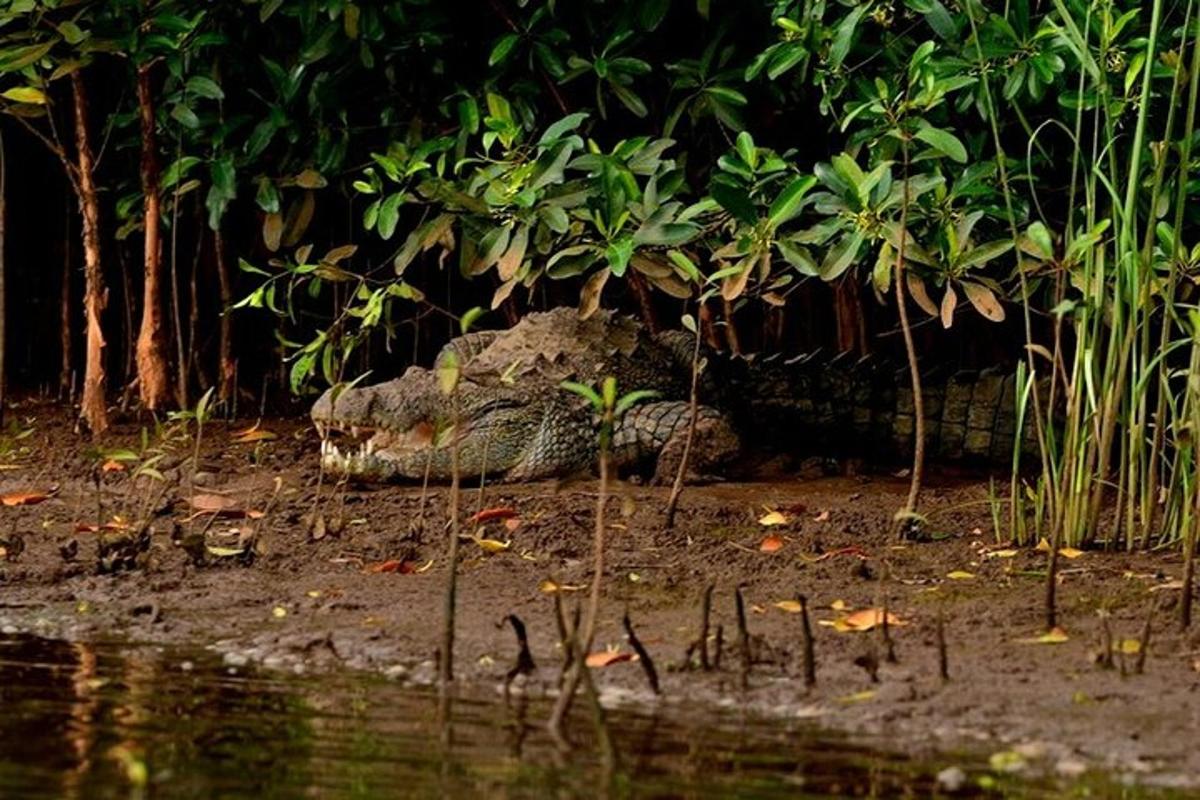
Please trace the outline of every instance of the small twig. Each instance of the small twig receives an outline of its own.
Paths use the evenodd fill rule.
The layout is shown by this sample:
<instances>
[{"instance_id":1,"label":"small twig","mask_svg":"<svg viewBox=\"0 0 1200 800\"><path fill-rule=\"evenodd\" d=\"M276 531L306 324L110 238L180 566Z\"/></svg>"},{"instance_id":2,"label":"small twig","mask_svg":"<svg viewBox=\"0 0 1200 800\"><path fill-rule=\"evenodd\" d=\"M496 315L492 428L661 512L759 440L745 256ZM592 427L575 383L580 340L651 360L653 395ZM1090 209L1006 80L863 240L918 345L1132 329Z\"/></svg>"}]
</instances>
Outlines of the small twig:
<instances>
[{"instance_id":1,"label":"small twig","mask_svg":"<svg viewBox=\"0 0 1200 800\"><path fill-rule=\"evenodd\" d=\"M936 619L936 630L935 630L938 653L938 660L939 676L944 683L950 680L948 665L948 652L945 631L945 624L943 611L939 608Z\"/></svg>"},{"instance_id":2,"label":"small twig","mask_svg":"<svg viewBox=\"0 0 1200 800\"><path fill-rule=\"evenodd\" d=\"M807 597L801 593L796 597L800 606L801 620L802 642L804 677L805 686L811 688L816 685L816 671L814 641L808 610Z\"/></svg>"},{"instance_id":3,"label":"small twig","mask_svg":"<svg viewBox=\"0 0 1200 800\"><path fill-rule=\"evenodd\" d=\"M1159 599L1157 595L1150 605L1142 630L1140 638L1140 643L1134 669L1135 674L1143 674L1147 655L1151 641L1153 618L1158 609Z\"/></svg>"},{"instance_id":4,"label":"small twig","mask_svg":"<svg viewBox=\"0 0 1200 800\"><path fill-rule=\"evenodd\" d=\"M519 650L515 664L506 674L504 689L506 701L508 697L511 684L517 676L530 674L537 669L528 644L526 628L522 620L515 614L509 614L505 618L512 626L519 646Z\"/></svg>"},{"instance_id":5,"label":"small twig","mask_svg":"<svg viewBox=\"0 0 1200 800\"><path fill-rule=\"evenodd\" d=\"M1097 659L1097 663L1100 668L1110 670L1115 668L1113 656L1114 643L1112 631L1109 619L1109 614L1105 609L1100 612L1101 620L1101 651Z\"/></svg>"},{"instance_id":6,"label":"small twig","mask_svg":"<svg viewBox=\"0 0 1200 800\"><path fill-rule=\"evenodd\" d=\"M661 694L659 680L655 666L648 652L633 630L627 609L623 618L623 625L632 648L636 652L651 689L656 696Z\"/></svg>"},{"instance_id":7,"label":"small twig","mask_svg":"<svg viewBox=\"0 0 1200 800\"><path fill-rule=\"evenodd\" d=\"M689 648L685 662L690 664L692 651L698 649L700 656L700 663L703 671L709 671L712 667L709 657L708 640L710 627L711 605L715 584L710 583L706 588L703 596L701 610L701 621L699 635Z\"/></svg>"},{"instance_id":8,"label":"small twig","mask_svg":"<svg viewBox=\"0 0 1200 800\"><path fill-rule=\"evenodd\" d=\"M750 645L742 586L739 585L735 590L736 618L738 633L738 644L740 656L740 684L743 691L748 688L751 663Z\"/></svg>"}]
</instances>

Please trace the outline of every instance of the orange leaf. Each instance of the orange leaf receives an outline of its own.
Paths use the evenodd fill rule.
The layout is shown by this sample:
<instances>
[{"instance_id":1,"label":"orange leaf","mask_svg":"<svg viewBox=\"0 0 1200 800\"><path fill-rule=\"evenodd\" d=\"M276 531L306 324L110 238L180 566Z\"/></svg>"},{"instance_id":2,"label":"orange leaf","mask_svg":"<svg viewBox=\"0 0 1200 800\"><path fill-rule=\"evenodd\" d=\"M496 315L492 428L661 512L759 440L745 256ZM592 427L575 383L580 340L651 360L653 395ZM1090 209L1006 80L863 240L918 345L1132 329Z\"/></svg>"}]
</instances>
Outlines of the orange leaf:
<instances>
[{"instance_id":1,"label":"orange leaf","mask_svg":"<svg viewBox=\"0 0 1200 800\"><path fill-rule=\"evenodd\" d=\"M851 613L841 621L849 630L862 631L868 631L881 624L883 620L883 610L876 608L868 608ZM901 626L909 624L888 611L887 620L889 626Z\"/></svg>"},{"instance_id":2,"label":"orange leaf","mask_svg":"<svg viewBox=\"0 0 1200 800\"><path fill-rule=\"evenodd\" d=\"M472 524L480 524L495 520L505 520L517 517L517 513L515 509L508 507L499 507L481 510L469 518L468 522Z\"/></svg>"},{"instance_id":3,"label":"orange leaf","mask_svg":"<svg viewBox=\"0 0 1200 800\"><path fill-rule=\"evenodd\" d=\"M114 519L101 525L85 523L77 523L75 527L75 531L81 533L95 533L102 530L107 531L120 531L127 530L131 527L128 522L118 519Z\"/></svg>"},{"instance_id":4,"label":"orange leaf","mask_svg":"<svg viewBox=\"0 0 1200 800\"><path fill-rule=\"evenodd\" d=\"M608 666L612 664L630 661L634 660L635 654L631 652L624 652L607 650L605 651L590 653L586 658L586 663L588 667L598 668Z\"/></svg>"},{"instance_id":5,"label":"orange leaf","mask_svg":"<svg viewBox=\"0 0 1200 800\"><path fill-rule=\"evenodd\" d=\"M366 566L364 571L370 573L387 573L412 574L417 571L418 566L414 561L393 559Z\"/></svg>"},{"instance_id":6,"label":"orange leaf","mask_svg":"<svg viewBox=\"0 0 1200 800\"><path fill-rule=\"evenodd\" d=\"M235 433L232 438L236 443L253 443L272 440L278 438L276 434L268 430L262 429L253 428Z\"/></svg>"},{"instance_id":7,"label":"orange leaf","mask_svg":"<svg viewBox=\"0 0 1200 800\"><path fill-rule=\"evenodd\" d=\"M770 534L761 541L759 548L760 551L766 553L773 553L783 548L785 544L784 540L779 536L775 534Z\"/></svg>"},{"instance_id":8,"label":"orange leaf","mask_svg":"<svg viewBox=\"0 0 1200 800\"><path fill-rule=\"evenodd\" d=\"M122 472L126 471L126 467L122 464L114 460L110 459L101 466L102 472Z\"/></svg>"},{"instance_id":9,"label":"orange leaf","mask_svg":"<svg viewBox=\"0 0 1200 800\"><path fill-rule=\"evenodd\" d=\"M0 495L0 504L7 506L18 506L35 505L49 499L50 495L46 493L38 492L17 492Z\"/></svg>"},{"instance_id":10,"label":"orange leaf","mask_svg":"<svg viewBox=\"0 0 1200 800\"><path fill-rule=\"evenodd\" d=\"M513 517L505 520L503 524L506 530L511 533L517 530L521 526L522 522L521 518L517 517Z\"/></svg>"}]
</instances>

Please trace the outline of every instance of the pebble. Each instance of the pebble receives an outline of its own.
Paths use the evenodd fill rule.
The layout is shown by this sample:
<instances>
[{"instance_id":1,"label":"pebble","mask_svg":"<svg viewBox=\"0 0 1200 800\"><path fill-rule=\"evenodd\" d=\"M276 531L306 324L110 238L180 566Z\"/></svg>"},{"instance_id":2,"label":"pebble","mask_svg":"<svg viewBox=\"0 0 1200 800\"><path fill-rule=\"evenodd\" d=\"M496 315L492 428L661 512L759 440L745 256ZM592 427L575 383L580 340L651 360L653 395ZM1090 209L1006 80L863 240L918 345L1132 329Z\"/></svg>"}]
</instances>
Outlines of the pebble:
<instances>
[{"instance_id":1,"label":"pebble","mask_svg":"<svg viewBox=\"0 0 1200 800\"><path fill-rule=\"evenodd\" d=\"M955 793L962 790L965 786L967 782L967 775L964 770L957 766L953 766L942 770L936 774L936 779L939 787L946 792Z\"/></svg>"}]
</instances>

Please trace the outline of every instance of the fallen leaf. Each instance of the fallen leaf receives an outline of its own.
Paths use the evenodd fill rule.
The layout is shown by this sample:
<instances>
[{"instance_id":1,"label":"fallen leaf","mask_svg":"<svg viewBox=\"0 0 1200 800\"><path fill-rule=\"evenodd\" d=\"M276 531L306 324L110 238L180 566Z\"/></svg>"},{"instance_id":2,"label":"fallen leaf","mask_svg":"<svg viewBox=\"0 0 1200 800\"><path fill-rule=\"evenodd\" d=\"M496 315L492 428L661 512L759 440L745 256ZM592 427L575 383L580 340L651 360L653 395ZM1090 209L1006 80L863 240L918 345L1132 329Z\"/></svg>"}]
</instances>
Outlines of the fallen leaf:
<instances>
[{"instance_id":1,"label":"fallen leaf","mask_svg":"<svg viewBox=\"0 0 1200 800\"><path fill-rule=\"evenodd\" d=\"M496 520L505 520L517 517L517 511L509 507L498 507L481 510L468 519L468 523L476 525Z\"/></svg>"},{"instance_id":2,"label":"fallen leaf","mask_svg":"<svg viewBox=\"0 0 1200 800\"><path fill-rule=\"evenodd\" d=\"M272 613L273 617L278 619L286 617L288 612L283 606L278 606L278 605L273 608Z\"/></svg>"},{"instance_id":3,"label":"fallen leaf","mask_svg":"<svg viewBox=\"0 0 1200 800\"><path fill-rule=\"evenodd\" d=\"M486 552L494 554L508 550L512 546L512 541L502 541L494 539L477 536L468 538L473 541L482 549Z\"/></svg>"},{"instance_id":4,"label":"fallen leaf","mask_svg":"<svg viewBox=\"0 0 1200 800\"><path fill-rule=\"evenodd\" d=\"M863 632L871 630L882 623L884 618L882 609L874 608L867 608L852 613L845 617L835 621L834 627L840 631L850 631ZM909 624L889 611L887 615L888 626L903 626Z\"/></svg>"},{"instance_id":5,"label":"fallen leaf","mask_svg":"<svg viewBox=\"0 0 1200 800\"><path fill-rule=\"evenodd\" d=\"M193 496L190 501L192 508L198 511L210 513L242 513L237 508L239 503L233 498L221 495L209 494L199 494Z\"/></svg>"},{"instance_id":6,"label":"fallen leaf","mask_svg":"<svg viewBox=\"0 0 1200 800\"><path fill-rule=\"evenodd\" d=\"M539 591L545 594L552 594L560 592L569 592L580 591L588 587L584 585L580 585L560 584L550 579L545 579L539 582L538 587Z\"/></svg>"},{"instance_id":7,"label":"fallen leaf","mask_svg":"<svg viewBox=\"0 0 1200 800\"><path fill-rule=\"evenodd\" d=\"M773 526L789 524L790 520L786 515L776 510L767 510L769 511L757 520L759 524L765 526Z\"/></svg>"},{"instance_id":8,"label":"fallen leaf","mask_svg":"<svg viewBox=\"0 0 1200 800\"><path fill-rule=\"evenodd\" d=\"M1113 650L1126 655L1135 655L1141 652L1141 641L1137 639L1123 639L1113 644Z\"/></svg>"},{"instance_id":9,"label":"fallen leaf","mask_svg":"<svg viewBox=\"0 0 1200 800\"><path fill-rule=\"evenodd\" d=\"M1068 559L1075 559L1084 555L1084 551L1070 547L1059 548L1059 555Z\"/></svg>"},{"instance_id":10,"label":"fallen leaf","mask_svg":"<svg viewBox=\"0 0 1200 800\"><path fill-rule=\"evenodd\" d=\"M770 534L763 539L758 547L760 551L766 553L773 553L783 548L785 543L781 537L775 534Z\"/></svg>"},{"instance_id":11,"label":"fallen leaf","mask_svg":"<svg viewBox=\"0 0 1200 800\"><path fill-rule=\"evenodd\" d=\"M112 520L101 525L90 523L77 523L74 530L79 533L96 533L102 531L121 531L130 529L130 523L118 517L114 517Z\"/></svg>"},{"instance_id":12,"label":"fallen leaf","mask_svg":"<svg viewBox=\"0 0 1200 800\"><path fill-rule=\"evenodd\" d=\"M208 554L218 557L231 557L244 555L246 551L244 548L232 548L207 545L205 548Z\"/></svg>"},{"instance_id":13,"label":"fallen leaf","mask_svg":"<svg viewBox=\"0 0 1200 800\"><path fill-rule=\"evenodd\" d=\"M15 492L2 495L0 495L0 504L7 506L25 506L38 504L50 498L50 494L42 492Z\"/></svg>"},{"instance_id":14,"label":"fallen leaf","mask_svg":"<svg viewBox=\"0 0 1200 800\"><path fill-rule=\"evenodd\" d=\"M865 690L837 698L840 703L853 703L866 701L874 698L876 694L875 690Z\"/></svg>"},{"instance_id":15,"label":"fallen leaf","mask_svg":"<svg viewBox=\"0 0 1200 800\"><path fill-rule=\"evenodd\" d=\"M815 563L839 556L847 555L856 557L862 560L867 560L869 556L868 552L860 546L849 546L824 553L815 557L803 556L805 559Z\"/></svg>"},{"instance_id":16,"label":"fallen leaf","mask_svg":"<svg viewBox=\"0 0 1200 800\"><path fill-rule=\"evenodd\" d=\"M252 428L236 432L232 436L234 443L255 443L265 441L273 440L277 438L277 434L265 429L261 429L256 426Z\"/></svg>"},{"instance_id":17,"label":"fallen leaf","mask_svg":"<svg viewBox=\"0 0 1200 800\"><path fill-rule=\"evenodd\" d=\"M990 558L1013 558L1020 552L1016 549L1009 549L1004 549L985 552L983 557Z\"/></svg>"},{"instance_id":18,"label":"fallen leaf","mask_svg":"<svg viewBox=\"0 0 1200 800\"><path fill-rule=\"evenodd\" d=\"M586 658L586 663L588 667L596 668L605 667L616 663L627 662L635 660L636 654L632 652L624 652L612 650L603 651L590 653Z\"/></svg>"},{"instance_id":19,"label":"fallen leaf","mask_svg":"<svg viewBox=\"0 0 1200 800\"><path fill-rule=\"evenodd\" d=\"M783 600L773 604L775 607L789 613L800 613L803 609L802 605L797 600Z\"/></svg>"},{"instance_id":20,"label":"fallen leaf","mask_svg":"<svg viewBox=\"0 0 1200 800\"><path fill-rule=\"evenodd\" d=\"M503 524L505 529L510 533L515 532L522 524L522 518L516 517L505 519Z\"/></svg>"},{"instance_id":21,"label":"fallen leaf","mask_svg":"<svg viewBox=\"0 0 1200 800\"><path fill-rule=\"evenodd\" d=\"M383 573L412 574L418 572L418 566L415 561L405 560L390 559L379 563L368 565L363 570L368 573Z\"/></svg>"},{"instance_id":22,"label":"fallen leaf","mask_svg":"<svg viewBox=\"0 0 1200 800\"><path fill-rule=\"evenodd\" d=\"M830 512L827 510L825 510L814 516L813 521L816 522L827 522L830 518Z\"/></svg>"},{"instance_id":23,"label":"fallen leaf","mask_svg":"<svg viewBox=\"0 0 1200 800\"><path fill-rule=\"evenodd\" d=\"M947 578L954 580L970 580L976 576L972 573L961 570L955 570L947 574Z\"/></svg>"},{"instance_id":24,"label":"fallen leaf","mask_svg":"<svg viewBox=\"0 0 1200 800\"><path fill-rule=\"evenodd\" d=\"M852 606L842 599L837 599L830 604L830 609L837 611L849 610Z\"/></svg>"},{"instance_id":25,"label":"fallen leaf","mask_svg":"<svg viewBox=\"0 0 1200 800\"><path fill-rule=\"evenodd\" d=\"M126 466L117 461L111 459L104 462L101 468L102 472L108 473L109 472L126 472Z\"/></svg>"},{"instance_id":26,"label":"fallen leaf","mask_svg":"<svg viewBox=\"0 0 1200 800\"><path fill-rule=\"evenodd\" d=\"M1025 644L1060 644L1069 641L1070 637L1063 628L1057 626L1049 631L1038 636L1020 639L1016 641Z\"/></svg>"}]
</instances>

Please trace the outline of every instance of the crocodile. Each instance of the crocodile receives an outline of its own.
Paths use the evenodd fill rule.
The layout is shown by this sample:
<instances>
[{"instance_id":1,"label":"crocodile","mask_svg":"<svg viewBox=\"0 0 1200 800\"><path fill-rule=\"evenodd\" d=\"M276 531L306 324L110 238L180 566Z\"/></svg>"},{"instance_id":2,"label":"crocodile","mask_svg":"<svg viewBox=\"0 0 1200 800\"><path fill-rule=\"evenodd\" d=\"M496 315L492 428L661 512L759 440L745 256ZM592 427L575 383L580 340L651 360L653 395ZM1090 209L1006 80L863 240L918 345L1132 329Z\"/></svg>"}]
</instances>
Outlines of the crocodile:
<instances>
[{"instance_id":1,"label":"crocodile","mask_svg":"<svg viewBox=\"0 0 1200 800\"><path fill-rule=\"evenodd\" d=\"M456 440L459 476L519 481L569 476L595 467L598 455L597 418L586 399L561 387L564 380L594 386L613 376L621 393L647 389L653 396L629 408L613 427L610 455L617 469L644 469L657 484L673 479L684 453L690 424L693 335L685 331L650 332L634 319L601 309L583 320L573 307L530 313L509 330L471 332L448 342L430 368L412 367L395 379L370 386L328 389L314 404L310 415L322 436L323 465L365 480L447 480L453 475ZM690 477L722 475L740 452L755 446L825 454L900 455L911 449L915 421L907 371L877 360L813 354L789 360L744 358L705 351L688 465ZM929 452L937 458L994 461L1011 458L1015 435L1015 374L991 370L925 378L924 400ZM451 369L457 377L453 393L446 393L443 379ZM357 444L339 444L333 433L351 433Z\"/></svg>"}]
</instances>

